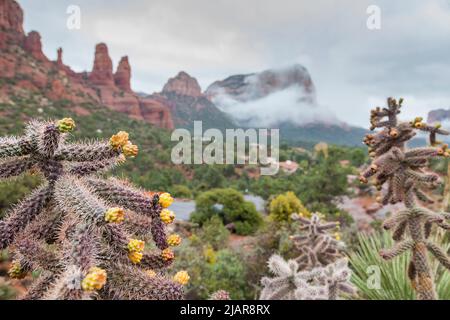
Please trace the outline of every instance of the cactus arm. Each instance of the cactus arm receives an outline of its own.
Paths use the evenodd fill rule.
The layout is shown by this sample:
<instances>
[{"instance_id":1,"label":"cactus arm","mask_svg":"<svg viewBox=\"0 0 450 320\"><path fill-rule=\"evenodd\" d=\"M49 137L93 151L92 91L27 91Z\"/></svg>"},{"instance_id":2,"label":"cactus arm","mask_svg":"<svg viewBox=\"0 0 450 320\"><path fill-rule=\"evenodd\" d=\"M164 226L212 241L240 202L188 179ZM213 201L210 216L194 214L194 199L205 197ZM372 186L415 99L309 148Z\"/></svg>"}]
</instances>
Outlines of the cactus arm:
<instances>
[{"instance_id":1,"label":"cactus arm","mask_svg":"<svg viewBox=\"0 0 450 320\"><path fill-rule=\"evenodd\" d=\"M50 199L52 192L52 188L45 184L40 187L8 213L6 218L0 222L0 249L3 249L12 243L18 232L24 229L28 223L34 219L43 209L47 204Z\"/></svg>"},{"instance_id":2,"label":"cactus arm","mask_svg":"<svg viewBox=\"0 0 450 320\"><path fill-rule=\"evenodd\" d=\"M32 151L32 146L29 140L24 138L10 137L0 137L0 159L5 158L11 157L15 157L27 155Z\"/></svg>"},{"instance_id":3,"label":"cactus arm","mask_svg":"<svg viewBox=\"0 0 450 320\"><path fill-rule=\"evenodd\" d=\"M114 158L120 155L120 151L113 149L109 143L95 142L97 143L85 144L75 144L65 145L58 149L55 153L55 159L61 161L73 161L77 162L96 161L104 160Z\"/></svg>"},{"instance_id":4,"label":"cactus arm","mask_svg":"<svg viewBox=\"0 0 450 320\"><path fill-rule=\"evenodd\" d=\"M59 206L63 211L70 212L76 212L82 220L88 223L91 222L98 224L99 223L105 223L105 214L107 210L107 205L101 200L93 195L87 187L81 183L81 181L72 176L67 176L58 180L55 186L55 198Z\"/></svg>"},{"instance_id":5,"label":"cactus arm","mask_svg":"<svg viewBox=\"0 0 450 320\"><path fill-rule=\"evenodd\" d=\"M24 157L18 157L11 159L0 161L0 179L9 178L18 176L31 169L36 162L29 156Z\"/></svg>"},{"instance_id":6,"label":"cactus arm","mask_svg":"<svg viewBox=\"0 0 450 320\"><path fill-rule=\"evenodd\" d=\"M132 300L176 300L183 299L183 290L182 286L170 280L160 276L150 277L143 271L125 264L117 263L114 266L108 274L110 274L105 290L111 292L111 298L115 299Z\"/></svg>"},{"instance_id":7,"label":"cactus arm","mask_svg":"<svg viewBox=\"0 0 450 320\"><path fill-rule=\"evenodd\" d=\"M89 178L84 181L90 187L91 187L94 193L112 203L117 204L127 209L152 217L159 217L159 211L155 209L154 203L158 201L155 196L147 196L140 190L124 185L119 181L115 179L104 180Z\"/></svg>"}]
</instances>

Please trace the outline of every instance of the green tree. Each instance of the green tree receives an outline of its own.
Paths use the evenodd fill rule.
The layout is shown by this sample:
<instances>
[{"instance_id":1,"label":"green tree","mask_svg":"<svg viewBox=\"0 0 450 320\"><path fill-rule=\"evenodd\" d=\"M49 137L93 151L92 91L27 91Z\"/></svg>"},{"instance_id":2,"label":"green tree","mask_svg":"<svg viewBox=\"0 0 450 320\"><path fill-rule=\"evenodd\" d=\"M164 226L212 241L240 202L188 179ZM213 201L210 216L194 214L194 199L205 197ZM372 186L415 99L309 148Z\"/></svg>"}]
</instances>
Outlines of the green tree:
<instances>
[{"instance_id":1,"label":"green tree","mask_svg":"<svg viewBox=\"0 0 450 320\"><path fill-rule=\"evenodd\" d=\"M239 191L229 188L227 189L213 189L199 195L196 200L196 210L191 216L191 221L192 221L201 225L215 215L219 216L224 224L228 224L233 223L236 231L236 233L245 235L254 233L263 222L262 216L258 213L253 203L244 200L243 196Z\"/></svg>"}]
</instances>

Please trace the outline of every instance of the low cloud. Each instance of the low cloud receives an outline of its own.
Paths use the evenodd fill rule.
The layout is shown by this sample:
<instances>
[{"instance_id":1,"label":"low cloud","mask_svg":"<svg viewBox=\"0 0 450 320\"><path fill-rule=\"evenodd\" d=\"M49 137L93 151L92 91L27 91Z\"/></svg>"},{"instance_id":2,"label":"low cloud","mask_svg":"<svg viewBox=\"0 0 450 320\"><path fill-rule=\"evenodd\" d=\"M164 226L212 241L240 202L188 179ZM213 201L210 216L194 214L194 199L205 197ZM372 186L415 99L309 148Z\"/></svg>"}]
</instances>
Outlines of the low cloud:
<instances>
[{"instance_id":1,"label":"low cloud","mask_svg":"<svg viewBox=\"0 0 450 320\"><path fill-rule=\"evenodd\" d=\"M251 126L272 127L278 124L287 122L298 125L302 125L316 122L331 123L335 123L339 122L334 114L327 108L321 105L309 103L310 94L306 92L298 86L292 86L288 88L271 94L263 98L247 102L241 102L224 93L216 95L213 101L221 110L229 114L238 121L243 124Z\"/></svg>"}]
</instances>

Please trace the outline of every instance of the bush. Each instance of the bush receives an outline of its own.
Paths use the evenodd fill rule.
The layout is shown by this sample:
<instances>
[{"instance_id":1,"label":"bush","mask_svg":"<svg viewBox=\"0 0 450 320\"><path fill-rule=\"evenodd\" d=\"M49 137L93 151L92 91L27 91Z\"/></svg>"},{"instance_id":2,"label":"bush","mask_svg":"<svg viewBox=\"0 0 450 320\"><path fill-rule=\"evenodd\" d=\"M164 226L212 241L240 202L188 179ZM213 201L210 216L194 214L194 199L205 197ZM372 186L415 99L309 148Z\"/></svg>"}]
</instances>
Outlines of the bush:
<instances>
[{"instance_id":1,"label":"bush","mask_svg":"<svg viewBox=\"0 0 450 320\"><path fill-rule=\"evenodd\" d=\"M306 217L310 217L310 212L305 208L301 202L295 195L293 192L290 191L283 194L279 195L270 202L269 211L271 219L278 222L291 222L291 213L297 213L302 216Z\"/></svg>"},{"instance_id":2,"label":"bush","mask_svg":"<svg viewBox=\"0 0 450 320\"><path fill-rule=\"evenodd\" d=\"M222 220L216 215L215 215L204 223L202 228L199 232L199 237L202 243L206 243L211 245L215 251L224 248L227 244L230 233L227 228L223 225Z\"/></svg>"},{"instance_id":3,"label":"bush","mask_svg":"<svg viewBox=\"0 0 450 320\"><path fill-rule=\"evenodd\" d=\"M209 245L196 240L184 243L177 252L177 258L174 263L173 270L186 270L192 278L187 287L186 299L206 299L214 292L218 290L225 290L229 292L232 299L247 299L252 298L250 289L246 283L246 272L245 267L239 255L227 249L216 251Z\"/></svg>"},{"instance_id":4,"label":"bush","mask_svg":"<svg viewBox=\"0 0 450 320\"><path fill-rule=\"evenodd\" d=\"M262 224L263 220L261 216L257 211L253 203L246 201L241 193L233 189L213 189L199 195L196 200L196 210L191 216L191 221L202 225L208 220L215 215L221 218L222 221L225 225L233 223L237 234L244 235L253 234L258 228Z\"/></svg>"},{"instance_id":5,"label":"bush","mask_svg":"<svg viewBox=\"0 0 450 320\"><path fill-rule=\"evenodd\" d=\"M183 185L174 185L173 187L169 188L171 195L177 198L191 199L193 196L192 192L191 191L187 186Z\"/></svg>"}]
</instances>

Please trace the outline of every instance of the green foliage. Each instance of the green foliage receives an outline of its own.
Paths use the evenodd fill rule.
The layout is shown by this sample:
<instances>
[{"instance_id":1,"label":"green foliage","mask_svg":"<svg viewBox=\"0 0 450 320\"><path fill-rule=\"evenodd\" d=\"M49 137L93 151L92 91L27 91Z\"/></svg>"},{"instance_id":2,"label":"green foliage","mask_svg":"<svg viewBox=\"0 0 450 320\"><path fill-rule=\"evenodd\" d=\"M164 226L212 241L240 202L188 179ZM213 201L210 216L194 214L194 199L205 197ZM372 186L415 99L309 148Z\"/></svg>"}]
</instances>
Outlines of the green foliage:
<instances>
[{"instance_id":1,"label":"green foliage","mask_svg":"<svg viewBox=\"0 0 450 320\"><path fill-rule=\"evenodd\" d=\"M200 243L197 240L190 243L187 242L180 247L177 254L177 258L173 266L174 270L187 270L191 277L191 280L188 285L186 297L189 299L207 299L209 295L218 290L225 290L229 292L232 299L247 299L252 298L249 294L250 290L245 280L246 274L245 267L239 255L230 250L226 249L215 251L208 244Z\"/></svg>"},{"instance_id":2,"label":"green foliage","mask_svg":"<svg viewBox=\"0 0 450 320\"><path fill-rule=\"evenodd\" d=\"M0 279L0 301L3 300L10 300L15 298L17 294L17 293L12 286L11 286L5 281L1 278Z\"/></svg>"},{"instance_id":3,"label":"green foliage","mask_svg":"<svg viewBox=\"0 0 450 320\"><path fill-rule=\"evenodd\" d=\"M293 192L289 191L274 198L270 203L269 210L270 218L275 221L282 222L291 222L291 213L297 213L302 216L309 217L310 213L303 205Z\"/></svg>"},{"instance_id":4,"label":"green foliage","mask_svg":"<svg viewBox=\"0 0 450 320\"><path fill-rule=\"evenodd\" d=\"M172 196L177 198L190 199L193 197L192 191L186 186L184 185L174 185L168 189Z\"/></svg>"},{"instance_id":5,"label":"green foliage","mask_svg":"<svg viewBox=\"0 0 450 320\"><path fill-rule=\"evenodd\" d=\"M226 227L224 226L220 217L216 215L213 216L203 224L203 226L199 232L198 235L202 242L203 243L207 243L211 245L215 251L216 250L222 249L227 246L230 233Z\"/></svg>"},{"instance_id":6,"label":"green foliage","mask_svg":"<svg viewBox=\"0 0 450 320\"><path fill-rule=\"evenodd\" d=\"M229 189L214 189L203 193L198 196L196 200L196 210L191 216L191 221L198 223L201 225L215 215L219 216L225 224L233 223L236 231L236 233L244 235L254 233L263 222L261 215L257 211L253 203L246 201L241 193L233 189L227 188Z\"/></svg>"},{"instance_id":7,"label":"green foliage","mask_svg":"<svg viewBox=\"0 0 450 320\"><path fill-rule=\"evenodd\" d=\"M407 271L410 259L410 253L408 252L390 261L383 260L379 255L379 251L383 248L390 248L395 244L391 236L388 232L384 231L370 236L362 234L358 234L358 250L350 255L350 261L353 271L352 282L356 285L359 291L361 298L375 300L413 300L415 295L407 275ZM450 300L450 273L443 268L434 258L431 265L436 282L436 287L439 299ZM380 289L372 289L373 283L371 279L374 279L379 269L380 281ZM450 244L447 242L443 248L446 252L450 249Z\"/></svg>"}]
</instances>

